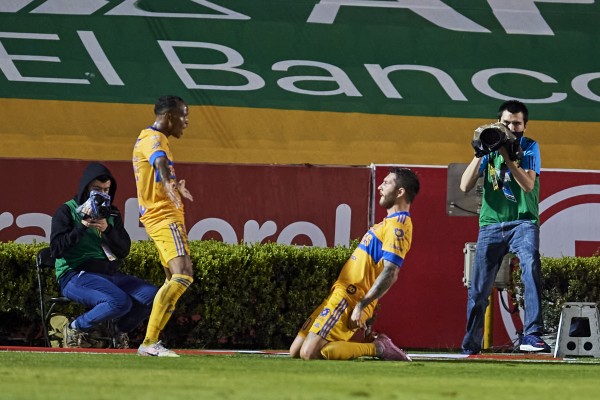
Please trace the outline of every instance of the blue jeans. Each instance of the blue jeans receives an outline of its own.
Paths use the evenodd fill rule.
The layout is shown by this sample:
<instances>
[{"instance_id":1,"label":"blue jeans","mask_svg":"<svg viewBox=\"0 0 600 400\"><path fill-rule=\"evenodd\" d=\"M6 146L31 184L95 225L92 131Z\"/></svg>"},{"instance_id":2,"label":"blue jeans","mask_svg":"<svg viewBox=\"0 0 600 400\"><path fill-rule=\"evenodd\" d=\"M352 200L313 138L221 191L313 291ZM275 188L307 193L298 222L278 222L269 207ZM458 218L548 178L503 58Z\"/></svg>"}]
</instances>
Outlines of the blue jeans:
<instances>
[{"instance_id":1,"label":"blue jeans","mask_svg":"<svg viewBox=\"0 0 600 400\"><path fill-rule=\"evenodd\" d=\"M90 309L75 319L74 326L81 330L88 330L98 324L108 320L118 320L116 327L119 332L128 332L132 330L149 316L152 308L153 300L158 290L156 286L150 284L139 278L117 272L113 275L108 275L83 271L78 273L67 276L67 282L61 281L62 292L64 296Z\"/></svg>"},{"instance_id":2,"label":"blue jeans","mask_svg":"<svg viewBox=\"0 0 600 400\"><path fill-rule=\"evenodd\" d=\"M539 226L529 221L520 220L509 222L492 224L480 228L477 243L471 280L471 286L468 293L466 333L462 343L463 350L477 353L481 351L485 313L500 264L504 256L509 252L516 254L519 259L521 272L521 278L524 285L524 305L525 312L524 335L532 334L539 335L543 334L543 321L540 296L541 288L541 264L539 250Z\"/></svg>"}]
</instances>

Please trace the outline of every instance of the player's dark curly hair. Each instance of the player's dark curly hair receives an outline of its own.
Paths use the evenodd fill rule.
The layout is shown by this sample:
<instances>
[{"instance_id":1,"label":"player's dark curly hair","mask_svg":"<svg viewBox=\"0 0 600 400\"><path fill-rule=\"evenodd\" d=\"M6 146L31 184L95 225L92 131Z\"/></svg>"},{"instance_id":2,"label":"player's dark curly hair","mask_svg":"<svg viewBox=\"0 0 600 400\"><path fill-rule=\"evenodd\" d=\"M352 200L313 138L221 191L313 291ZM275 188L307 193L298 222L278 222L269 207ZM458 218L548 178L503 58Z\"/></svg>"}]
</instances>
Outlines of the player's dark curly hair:
<instances>
[{"instance_id":1,"label":"player's dark curly hair","mask_svg":"<svg viewBox=\"0 0 600 400\"><path fill-rule=\"evenodd\" d=\"M394 173L396 177L396 189L403 188L406 190L407 195L406 199L408 203L412 203L414 199L418 193L420 189L420 184L419 179L416 173L410 169L406 168L398 167L392 167L389 171L390 173Z\"/></svg>"},{"instance_id":2,"label":"player's dark curly hair","mask_svg":"<svg viewBox=\"0 0 600 400\"><path fill-rule=\"evenodd\" d=\"M183 99L177 96L171 95L166 95L160 97L155 104L154 108L154 112L156 116L161 115L169 111L177 109L181 103L185 103Z\"/></svg>"}]
</instances>

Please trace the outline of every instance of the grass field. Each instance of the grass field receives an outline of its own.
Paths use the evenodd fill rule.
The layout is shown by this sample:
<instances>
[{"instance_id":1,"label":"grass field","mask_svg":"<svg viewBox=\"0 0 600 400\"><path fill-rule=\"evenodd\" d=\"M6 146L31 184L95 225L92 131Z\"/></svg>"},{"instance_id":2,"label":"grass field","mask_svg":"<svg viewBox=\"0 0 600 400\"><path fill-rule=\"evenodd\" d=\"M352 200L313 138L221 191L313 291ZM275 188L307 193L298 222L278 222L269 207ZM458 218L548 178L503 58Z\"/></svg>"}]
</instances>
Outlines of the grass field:
<instances>
[{"instance_id":1,"label":"grass field","mask_svg":"<svg viewBox=\"0 0 600 400\"><path fill-rule=\"evenodd\" d=\"M598 399L600 395L600 363L550 363L477 361L467 360L438 361L388 362L365 359L344 362L328 361L305 362L281 356L247 355L183 355L179 358L152 358L123 354L53 353L0 351L0 399L29 400L47 399L66 400L123 399L127 400L142 399L262 399L322 399L326 400L373 399L518 399L528 400L543 399Z\"/></svg>"}]
</instances>

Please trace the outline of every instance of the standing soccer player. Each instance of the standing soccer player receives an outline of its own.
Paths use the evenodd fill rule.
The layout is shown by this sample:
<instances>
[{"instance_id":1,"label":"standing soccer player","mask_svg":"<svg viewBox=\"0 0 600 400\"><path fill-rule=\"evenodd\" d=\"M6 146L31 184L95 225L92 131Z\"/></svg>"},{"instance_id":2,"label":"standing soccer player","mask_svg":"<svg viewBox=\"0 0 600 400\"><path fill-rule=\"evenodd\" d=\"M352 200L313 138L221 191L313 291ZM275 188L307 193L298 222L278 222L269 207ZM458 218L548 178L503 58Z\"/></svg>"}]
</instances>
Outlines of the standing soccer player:
<instances>
[{"instance_id":1,"label":"standing soccer player","mask_svg":"<svg viewBox=\"0 0 600 400\"><path fill-rule=\"evenodd\" d=\"M373 226L364 236L356 249L343 267L329 295L304 324L290 348L290 355L295 358L312 359L345 360L366 356L371 356L393 361L412 361L405 352L394 345L390 338L382 334L378 335L372 343L349 342L351 338L358 329L365 328L366 321L372 317L377 302L394 284L412 241L412 222L409 211L411 203L419 191L420 185L417 175L411 170L406 168L392 168L379 187L380 198L379 204L387 210L387 217L381 222Z\"/></svg>"},{"instance_id":2,"label":"standing soccer player","mask_svg":"<svg viewBox=\"0 0 600 400\"><path fill-rule=\"evenodd\" d=\"M165 284L161 287L155 297L144 341L138 349L137 354L143 356L178 357L176 353L164 347L158 338L170 318L178 300L193 282L193 269L188 244L187 234L184 222L184 208L182 202L183 197L193 202L193 197L185 187L185 181L176 179L173 159L169 146L168 137L180 138L188 124L188 107L179 96L161 96L153 107L156 118L153 125L141 131L133 150L133 163L141 221L157 249L166 274Z\"/></svg>"}]
</instances>

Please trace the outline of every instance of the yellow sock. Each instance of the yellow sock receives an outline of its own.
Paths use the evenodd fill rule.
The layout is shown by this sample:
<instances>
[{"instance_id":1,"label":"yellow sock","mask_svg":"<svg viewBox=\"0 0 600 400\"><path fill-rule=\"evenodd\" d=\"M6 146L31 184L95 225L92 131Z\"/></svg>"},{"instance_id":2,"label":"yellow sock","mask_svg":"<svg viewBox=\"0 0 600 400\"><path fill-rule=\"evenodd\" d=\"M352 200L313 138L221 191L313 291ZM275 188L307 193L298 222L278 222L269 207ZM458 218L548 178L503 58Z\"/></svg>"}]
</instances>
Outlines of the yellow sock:
<instances>
[{"instance_id":1,"label":"yellow sock","mask_svg":"<svg viewBox=\"0 0 600 400\"><path fill-rule=\"evenodd\" d=\"M157 342L161 331L163 330L171 316L176 303L181 296L193 282L193 278L189 276L180 274L174 274L168 282L160 288L155 297L147 328L145 340L143 344L146 345Z\"/></svg>"},{"instance_id":2,"label":"yellow sock","mask_svg":"<svg viewBox=\"0 0 600 400\"><path fill-rule=\"evenodd\" d=\"M193 282L193 278L186 275L176 274L171 277L170 282L174 280L180 284L177 286L178 290L175 297L173 297L173 301L169 305L160 323L159 327L160 331L162 331L171 317L173 312L175 308L175 304L181 296Z\"/></svg>"},{"instance_id":3,"label":"yellow sock","mask_svg":"<svg viewBox=\"0 0 600 400\"><path fill-rule=\"evenodd\" d=\"M167 308L159 325L159 331L165 330L164 329L166 325L170 319L172 315L175 308L174 306Z\"/></svg>"},{"instance_id":4,"label":"yellow sock","mask_svg":"<svg viewBox=\"0 0 600 400\"><path fill-rule=\"evenodd\" d=\"M375 343L346 342L342 341L338 341L336 342L331 342L325 345L321 350L321 355L328 360L348 360L357 358L363 356L375 356L376 352Z\"/></svg>"}]
</instances>

